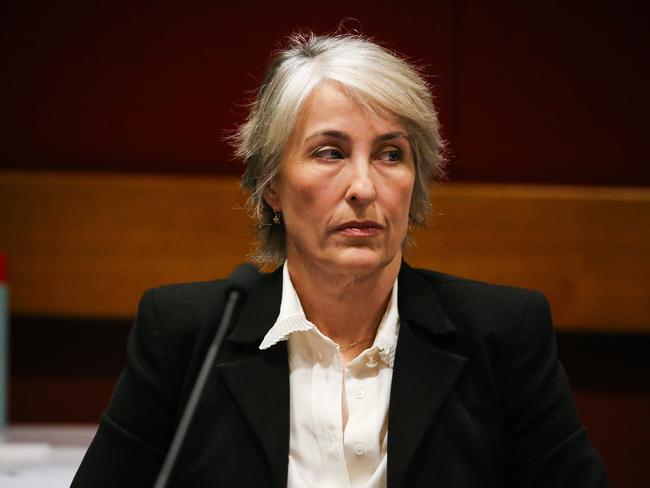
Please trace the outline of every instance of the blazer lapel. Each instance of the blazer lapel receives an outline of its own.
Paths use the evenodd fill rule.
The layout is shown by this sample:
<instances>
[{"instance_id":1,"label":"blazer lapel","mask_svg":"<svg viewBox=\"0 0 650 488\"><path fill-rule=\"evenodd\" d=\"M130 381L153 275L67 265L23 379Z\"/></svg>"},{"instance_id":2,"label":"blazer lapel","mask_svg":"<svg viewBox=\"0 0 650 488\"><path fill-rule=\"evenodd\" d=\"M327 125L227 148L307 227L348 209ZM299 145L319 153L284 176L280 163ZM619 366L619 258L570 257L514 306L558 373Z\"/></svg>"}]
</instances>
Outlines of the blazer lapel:
<instances>
[{"instance_id":1,"label":"blazer lapel","mask_svg":"<svg viewBox=\"0 0 650 488\"><path fill-rule=\"evenodd\" d=\"M391 390L388 427L388 486L398 487L403 486L410 465L425 434L436 420L462 371L465 358L435 347L436 340L455 334L455 329L445 312L432 285L404 263L398 280L398 307L400 315L400 328L395 359Z\"/></svg>"},{"instance_id":2,"label":"blazer lapel","mask_svg":"<svg viewBox=\"0 0 650 488\"><path fill-rule=\"evenodd\" d=\"M265 351L259 351L258 347L263 337L270 328L278 316L281 299L282 283L282 274L281 269L265 277L258 289L247 302L233 331L227 340L233 347L232 351L247 350L247 354L230 353L219 367L220 375L234 400L249 423L266 455L272 474L272 487L286 487L287 480L289 443L289 374L286 342L281 343Z\"/></svg>"},{"instance_id":3,"label":"blazer lapel","mask_svg":"<svg viewBox=\"0 0 650 488\"><path fill-rule=\"evenodd\" d=\"M248 421L266 455L272 474L272 487L285 487L287 482L289 442L289 381L286 344L283 342L257 358L225 364L221 368L221 375L234 400Z\"/></svg>"},{"instance_id":4,"label":"blazer lapel","mask_svg":"<svg viewBox=\"0 0 650 488\"><path fill-rule=\"evenodd\" d=\"M399 276L398 305L401 321L393 373L388 426L388 486L403 486L410 465L425 434L436 420L463 369L464 358L436 347L436 340L455 334L455 329L445 312L432 285L404 263ZM289 374L286 341L265 351L257 350L259 344L278 316L282 291L282 267L266 277L244 307L236 326L228 338L231 350L225 353L224 361L219 366L220 376L257 437L271 467L273 487L285 487L287 480L289 444ZM235 352L242 349L249 353Z\"/></svg>"}]
</instances>

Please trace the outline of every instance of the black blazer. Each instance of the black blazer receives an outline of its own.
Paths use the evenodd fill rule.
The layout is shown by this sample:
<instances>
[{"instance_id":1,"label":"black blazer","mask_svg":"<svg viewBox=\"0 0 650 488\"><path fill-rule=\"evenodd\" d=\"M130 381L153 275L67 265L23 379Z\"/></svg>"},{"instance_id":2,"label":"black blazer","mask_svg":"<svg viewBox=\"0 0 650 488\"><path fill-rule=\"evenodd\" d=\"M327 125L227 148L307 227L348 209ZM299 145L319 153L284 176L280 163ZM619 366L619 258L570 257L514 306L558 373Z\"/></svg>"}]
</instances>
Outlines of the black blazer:
<instances>
[{"instance_id":1,"label":"black blazer","mask_svg":"<svg viewBox=\"0 0 650 488\"><path fill-rule=\"evenodd\" d=\"M430 271L412 269L404 263L399 274L398 308L401 322L393 374L388 423L388 487L609 487L601 462L576 414L567 380L558 359L548 303L541 293L462 279ZM76 487L151 487L223 310L226 280L168 286L149 290L143 295L128 346L128 360L95 437L71 486ZM174 487L286 487L289 443L289 377L286 341L262 352L257 347L279 314L282 285L281 269L265 277L240 312L235 328L226 341L190 431L173 480Z\"/></svg>"}]
</instances>

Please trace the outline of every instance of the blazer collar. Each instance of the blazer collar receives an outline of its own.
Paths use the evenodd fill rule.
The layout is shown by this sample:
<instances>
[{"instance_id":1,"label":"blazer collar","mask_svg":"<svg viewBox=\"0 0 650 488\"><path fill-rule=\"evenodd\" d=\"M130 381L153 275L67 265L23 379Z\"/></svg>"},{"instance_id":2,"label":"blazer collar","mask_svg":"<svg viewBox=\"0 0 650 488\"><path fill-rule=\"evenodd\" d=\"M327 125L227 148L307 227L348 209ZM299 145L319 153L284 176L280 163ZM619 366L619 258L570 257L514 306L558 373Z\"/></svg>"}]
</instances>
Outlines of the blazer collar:
<instances>
[{"instance_id":1,"label":"blazer collar","mask_svg":"<svg viewBox=\"0 0 650 488\"><path fill-rule=\"evenodd\" d=\"M398 277L398 306L400 319L419 326L427 332L434 335L452 335L456 329L446 314L433 285L423 278L419 272L411 267L403 260Z\"/></svg>"},{"instance_id":2,"label":"blazer collar","mask_svg":"<svg viewBox=\"0 0 650 488\"><path fill-rule=\"evenodd\" d=\"M278 316L280 306L282 289L282 268L274 272L263 277L256 290L252 292L244 305L234 328L227 340L230 350L225 356L225 361L218 365L219 374L233 399L251 427L267 459L271 475L271 487L286 487L288 468L289 436L289 373L287 348L284 342L264 351L259 351L257 347Z\"/></svg>"},{"instance_id":3,"label":"blazer collar","mask_svg":"<svg viewBox=\"0 0 650 488\"><path fill-rule=\"evenodd\" d=\"M400 318L400 327L392 381L388 425L388 486L405 486L412 463L425 436L434 432L435 425L463 369L465 358L444 350L440 344L453 337L456 330L446 313L435 288L435 284L424 278L422 273L403 263L398 278L398 307ZM255 355L223 364L220 368L222 377L242 411L247 417L268 457L274 480L274 486L286 486L289 440L289 374L286 342L264 351L258 351ZM230 343L257 347L279 314L282 290L282 267L265 276L244 307L234 330L227 339Z\"/></svg>"},{"instance_id":4,"label":"blazer collar","mask_svg":"<svg viewBox=\"0 0 650 488\"><path fill-rule=\"evenodd\" d=\"M257 346L274 323L279 314L282 295L282 265L273 272L264 276L257 288L250 296L245 303L233 332L228 336L228 341L238 344L253 344Z\"/></svg>"},{"instance_id":5,"label":"blazer collar","mask_svg":"<svg viewBox=\"0 0 650 488\"><path fill-rule=\"evenodd\" d=\"M403 261L398 276L398 307L400 319L416 324L431 334L438 335L449 335L455 333L455 328L446 314L432 285L419 275L417 271ZM259 344L265 335L272 326L279 315L282 293L282 265L272 273L265 275L257 289L247 301L243 308L236 326L228 338L230 342L242 344Z\"/></svg>"},{"instance_id":6,"label":"blazer collar","mask_svg":"<svg viewBox=\"0 0 650 488\"><path fill-rule=\"evenodd\" d=\"M388 486L409 486L408 473L413 472L411 466L425 437L435 432L435 426L462 372L466 359L445 350L442 345L451 340L456 330L444 309L433 283L424 278L422 272L413 269L404 263L400 271L398 292L399 296L400 327L392 381L388 425Z\"/></svg>"}]
</instances>

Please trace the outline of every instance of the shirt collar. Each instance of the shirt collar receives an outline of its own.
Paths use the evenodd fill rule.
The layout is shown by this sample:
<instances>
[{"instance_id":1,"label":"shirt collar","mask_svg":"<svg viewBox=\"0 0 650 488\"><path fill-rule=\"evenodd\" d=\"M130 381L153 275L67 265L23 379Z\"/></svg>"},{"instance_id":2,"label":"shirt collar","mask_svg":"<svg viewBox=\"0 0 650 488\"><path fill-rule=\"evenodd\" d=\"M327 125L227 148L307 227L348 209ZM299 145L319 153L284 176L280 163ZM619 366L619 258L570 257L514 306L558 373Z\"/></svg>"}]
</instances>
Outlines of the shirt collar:
<instances>
[{"instance_id":1,"label":"shirt collar","mask_svg":"<svg viewBox=\"0 0 650 488\"><path fill-rule=\"evenodd\" d=\"M299 299L291 281L288 271L286 260L283 266L282 295L279 315L274 324L264 337L259 347L260 351L266 349L282 341L286 340L294 332L311 330L315 328L314 324L307 320Z\"/></svg>"},{"instance_id":2,"label":"shirt collar","mask_svg":"<svg viewBox=\"0 0 650 488\"><path fill-rule=\"evenodd\" d=\"M286 260L283 267L282 296L280 310L278 317L263 339L259 347L260 350L267 349L282 341L287 340L292 333L314 330L319 332L313 323L307 319L290 277ZM394 360L399 324L397 282L396 278L391 294L387 308L378 328L373 345L367 350L366 354L375 352L386 364L392 367Z\"/></svg>"}]
</instances>

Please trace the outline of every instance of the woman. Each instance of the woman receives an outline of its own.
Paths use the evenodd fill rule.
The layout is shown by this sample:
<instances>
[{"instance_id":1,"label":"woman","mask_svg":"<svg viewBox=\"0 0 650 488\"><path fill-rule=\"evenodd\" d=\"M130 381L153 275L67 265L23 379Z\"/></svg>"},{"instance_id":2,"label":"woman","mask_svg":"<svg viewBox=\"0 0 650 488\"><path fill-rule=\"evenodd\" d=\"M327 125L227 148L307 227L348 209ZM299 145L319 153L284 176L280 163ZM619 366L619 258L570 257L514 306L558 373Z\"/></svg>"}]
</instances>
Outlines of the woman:
<instances>
[{"instance_id":1,"label":"woman","mask_svg":"<svg viewBox=\"0 0 650 488\"><path fill-rule=\"evenodd\" d=\"M412 269L401 260L410 225L424 223L428 214L430 182L442 176L441 140L428 86L415 69L399 57L368 40L355 36L295 37L276 56L259 91L249 117L237 135L238 152L247 165L243 183L258 221L258 255L263 261L285 263L255 288L223 347L174 472L173 486L405 487L536 486L599 487L608 485L599 459L578 420L564 373L557 360L549 309L541 293L465 280L435 272ZM152 486L222 311L227 280L164 287L144 293L130 340L128 362L73 486Z\"/></svg>"}]
</instances>

